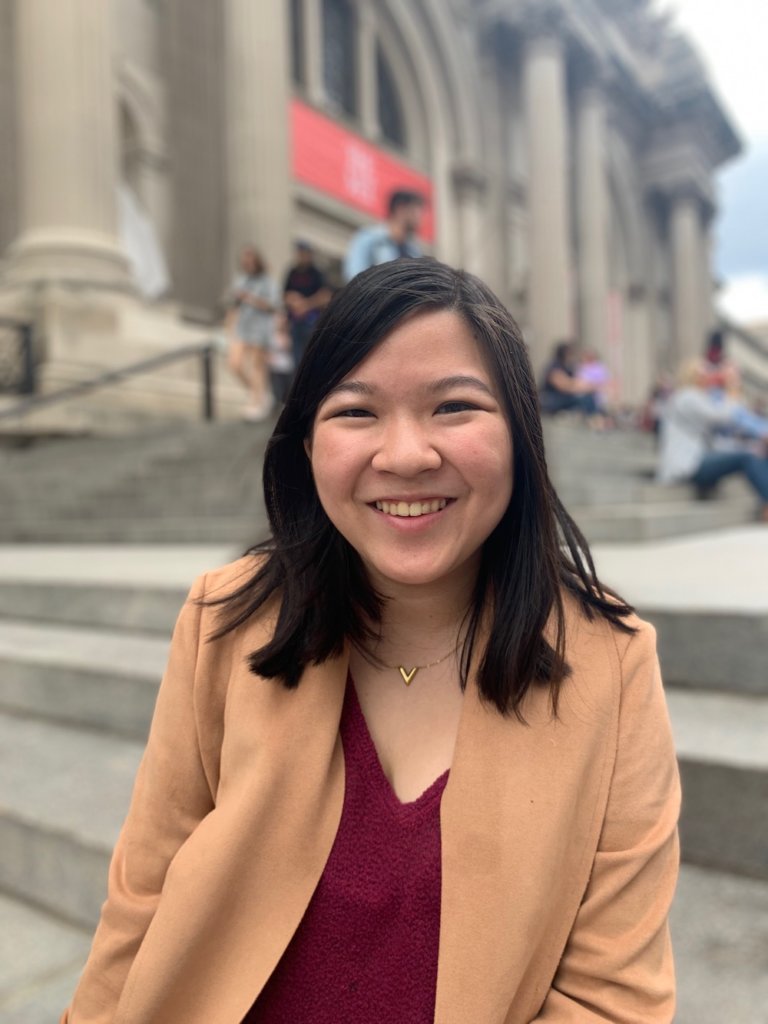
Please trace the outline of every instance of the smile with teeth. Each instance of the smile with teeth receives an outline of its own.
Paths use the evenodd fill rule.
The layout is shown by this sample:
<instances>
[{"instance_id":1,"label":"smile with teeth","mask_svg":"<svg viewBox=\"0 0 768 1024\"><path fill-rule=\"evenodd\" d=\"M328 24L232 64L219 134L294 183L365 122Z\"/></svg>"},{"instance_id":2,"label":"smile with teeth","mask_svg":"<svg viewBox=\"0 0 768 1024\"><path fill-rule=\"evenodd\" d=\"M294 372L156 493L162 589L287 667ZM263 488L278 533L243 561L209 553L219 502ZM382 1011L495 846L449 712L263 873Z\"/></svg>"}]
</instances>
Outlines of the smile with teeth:
<instances>
[{"instance_id":1,"label":"smile with teeth","mask_svg":"<svg viewBox=\"0 0 768 1024\"><path fill-rule=\"evenodd\" d=\"M426 501L404 502L375 501L376 509L388 515L403 517L416 517L441 511L447 506L447 499L443 498Z\"/></svg>"}]
</instances>

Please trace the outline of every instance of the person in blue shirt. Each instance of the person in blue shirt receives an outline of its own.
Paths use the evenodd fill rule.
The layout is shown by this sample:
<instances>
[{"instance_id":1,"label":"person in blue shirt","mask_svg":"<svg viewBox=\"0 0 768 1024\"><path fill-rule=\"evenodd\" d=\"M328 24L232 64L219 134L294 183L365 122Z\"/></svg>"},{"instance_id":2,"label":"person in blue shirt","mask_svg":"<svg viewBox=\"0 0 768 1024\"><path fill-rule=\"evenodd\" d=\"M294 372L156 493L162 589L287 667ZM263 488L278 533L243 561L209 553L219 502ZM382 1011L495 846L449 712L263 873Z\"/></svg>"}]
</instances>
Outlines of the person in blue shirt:
<instances>
[{"instance_id":1,"label":"person in blue shirt","mask_svg":"<svg viewBox=\"0 0 768 1024\"><path fill-rule=\"evenodd\" d=\"M386 223L362 228L352 237L346 255L344 266L344 277L346 282L370 267L403 257L419 257L424 254L417 238L421 226L426 205L425 197L419 192L403 189L393 191L389 198Z\"/></svg>"}]
</instances>

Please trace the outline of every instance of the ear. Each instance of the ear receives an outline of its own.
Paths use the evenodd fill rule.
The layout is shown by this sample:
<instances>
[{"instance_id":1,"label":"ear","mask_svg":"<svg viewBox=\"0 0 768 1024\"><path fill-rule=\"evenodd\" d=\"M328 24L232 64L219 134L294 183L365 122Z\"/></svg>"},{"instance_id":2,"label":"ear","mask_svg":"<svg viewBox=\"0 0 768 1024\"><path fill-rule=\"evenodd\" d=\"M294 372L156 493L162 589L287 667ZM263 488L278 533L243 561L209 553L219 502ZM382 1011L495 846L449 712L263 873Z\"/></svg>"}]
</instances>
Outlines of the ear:
<instances>
[{"instance_id":1,"label":"ear","mask_svg":"<svg viewBox=\"0 0 768 1024\"><path fill-rule=\"evenodd\" d=\"M312 452L312 440L311 435L304 439L303 446L308 459L311 464Z\"/></svg>"}]
</instances>

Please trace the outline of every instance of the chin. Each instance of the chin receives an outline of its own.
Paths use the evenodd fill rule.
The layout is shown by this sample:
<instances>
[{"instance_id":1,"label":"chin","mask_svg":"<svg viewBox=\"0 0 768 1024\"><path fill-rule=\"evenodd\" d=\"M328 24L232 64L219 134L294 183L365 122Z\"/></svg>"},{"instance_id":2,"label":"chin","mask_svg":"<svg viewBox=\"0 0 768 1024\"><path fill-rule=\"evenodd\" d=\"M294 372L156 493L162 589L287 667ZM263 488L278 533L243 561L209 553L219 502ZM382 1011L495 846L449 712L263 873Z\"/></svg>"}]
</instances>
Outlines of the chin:
<instances>
[{"instance_id":1,"label":"chin","mask_svg":"<svg viewBox=\"0 0 768 1024\"><path fill-rule=\"evenodd\" d=\"M401 586L410 586L419 587L437 584L455 576L461 567L454 565L437 568L433 565L421 567L397 565L399 566L371 565L370 570L374 576L385 582L389 582Z\"/></svg>"}]
</instances>

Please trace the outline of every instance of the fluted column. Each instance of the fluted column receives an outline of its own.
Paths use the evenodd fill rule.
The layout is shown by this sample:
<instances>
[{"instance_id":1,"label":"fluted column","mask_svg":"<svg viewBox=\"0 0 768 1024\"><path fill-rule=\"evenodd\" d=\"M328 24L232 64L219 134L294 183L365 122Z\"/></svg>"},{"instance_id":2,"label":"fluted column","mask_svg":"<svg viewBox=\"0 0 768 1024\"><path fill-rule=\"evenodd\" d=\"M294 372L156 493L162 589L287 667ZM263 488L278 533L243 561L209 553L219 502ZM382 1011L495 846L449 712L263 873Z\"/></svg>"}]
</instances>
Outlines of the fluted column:
<instances>
[{"instance_id":1,"label":"fluted column","mask_svg":"<svg viewBox=\"0 0 768 1024\"><path fill-rule=\"evenodd\" d=\"M118 177L116 103L112 71L111 18L110 5L86 0L16 0L15 25L19 236L9 252L8 278L17 282L65 281L86 285L129 288L128 265L118 243L116 186Z\"/></svg>"},{"instance_id":2,"label":"fluted column","mask_svg":"<svg viewBox=\"0 0 768 1024\"><path fill-rule=\"evenodd\" d=\"M358 106L363 132L367 137L376 140L379 135L377 57L375 21L371 0L361 0L358 9L357 63L358 73Z\"/></svg>"},{"instance_id":3,"label":"fluted column","mask_svg":"<svg viewBox=\"0 0 768 1024\"><path fill-rule=\"evenodd\" d=\"M681 190L673 195L670 213L670 235L673 287L673 346L675 359L678 365L689 359L699 357L703 353L705 328L701 300L702 285L701 278L703 236L701 203L697 195L691 190Z\"/></svg>"},{"instance_id":4,"label":"fluted column","mask_svg":"<svg viewBox=\"0 0 768 1024\"><path fill-rule=\"evenodd\" d=\"M485 206L488 183L487 177L482 168L472 165L458 165L454 170L454 185L459 221L461 241L461 257L459 262L461 267L481 277L486 278L486 263L488 244L485 220Z\"/></svg>"},{"instance_id":5,"label":"fluted column","mask_svg":"<svg viewBox=\"0 0 768 1024\"><path fill-rule=\"evenodd\" d=\"M608 233L608 191L605 157L606 152L604 95L599 83L591 82L580 89L577 106L576 173L578 234L578 268L580 319L580 341L586 347L596 350L604 359L607 355L607 320L609 280Z\"/></svg>"},{"instance_id":6,"label":"fluted column","mask_svg":"<svg viewBox=\"0 0 768 1024\"><path fill-rule=\"evenodd\" d=\"M304 23L304 31L303 40L304 50L303 55L306 79L306 86L307 96L313 104L320 106L324 103L325 95L323 72L323 54L324 44L322 6L322 0L302 0L302 7Z\"/></svg>"},{"instance_id":7,"label":"fluted column","mask_svg":"<svg viewBox=\"0 0 768 1024\"><path fill-rule=\"evenodd\" d=\"M536 371L544 364L554 342L569 337L573 332L571 284L570 221L568 182L568 134L564 44L553 32L531 35L526 41L523 68L523 81L528 159L529 247L530 260L528 300L528 316L533 363Z\"/></svg>"},{"instance_id":8,"label":"fluted column","mask_svg":"<svg viewBox=\"0 0 768 1024\"><path fill-rule=\"evenodd\" d=\"M711 229L712 209L703 211L700 233L699 257L700 273L700 300L702 331L706 338L716 324L717 318L715 306L715 284L712 265L712 236Z\"/></svg>"},{"instance_id":9,"label":"fluted column","mask_svg":"<svg viewBox=\"0 0 768 1024\"><path fill-rule=\"evenodd\" d=\"M290 94L288 19L285 0L224 0L225 33L228 205L228 243L232 258L242 245L252 243L262 252L273 274L281 275L288 264L291 244L292 197L291 187L289 98Z\"/></svg>"}]
</instances>

